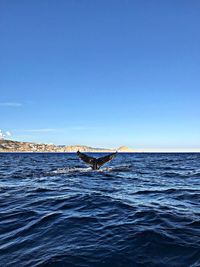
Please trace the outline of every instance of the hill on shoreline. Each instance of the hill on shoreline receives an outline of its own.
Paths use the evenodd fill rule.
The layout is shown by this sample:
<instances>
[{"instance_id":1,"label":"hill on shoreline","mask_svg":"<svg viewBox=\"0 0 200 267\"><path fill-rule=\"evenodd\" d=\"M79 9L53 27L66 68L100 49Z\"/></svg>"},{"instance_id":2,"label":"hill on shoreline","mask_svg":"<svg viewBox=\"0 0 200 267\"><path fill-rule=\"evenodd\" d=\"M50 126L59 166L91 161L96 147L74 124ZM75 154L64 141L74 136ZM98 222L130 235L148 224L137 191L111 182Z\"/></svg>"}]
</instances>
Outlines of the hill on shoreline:
<instances>
[{"instance_id":1,"label":"hill on shoreline","mask_svg":"<svg viewBox=\"0 0 200 267\"><path fill-rule=\"evenodd\" d=\"M30 142L24 142L9 140L4 139L0 139L0 152L77 152L78 150L82 152L97 152L101 153L105 152L113 152L117 151L121 153L125 153L125 152L129 153L138 152L136 151L124 146L122 146L117 149L96 148L91 147L82 145L64 146L60 146L52 144L41 144Z\"/></svg>"}]
</instances>

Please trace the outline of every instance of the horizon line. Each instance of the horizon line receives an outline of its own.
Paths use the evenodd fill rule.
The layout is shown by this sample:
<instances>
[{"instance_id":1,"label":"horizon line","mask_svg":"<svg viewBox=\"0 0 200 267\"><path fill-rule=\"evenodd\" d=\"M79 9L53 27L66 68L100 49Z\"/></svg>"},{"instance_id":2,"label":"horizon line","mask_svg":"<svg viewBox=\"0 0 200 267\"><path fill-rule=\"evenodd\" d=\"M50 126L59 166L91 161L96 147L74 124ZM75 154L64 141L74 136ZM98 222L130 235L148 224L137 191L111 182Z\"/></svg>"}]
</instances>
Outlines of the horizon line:
<instances>
[{"instance_id":1,"label":"horizon line","mask_svg":"<svg viewBox=\"0 0 200 267\"><path fill-rule=\"evenodd\" d=\"M161 149L147 149L143 148L139 149L130 148L127 146L123 145L119 145L117 146L118 150L120 147L126 147L133 151L127 152L119 152L122 153L200 153L200 148L194 149L177 149L173 148L165 149L159 148ZM47 145L64 146L85 146L98 149L102 149L115 150L116 148L117 147L113 148L103 147L99 147L95 145L82 145L79 143L80 144L68 145L61 145L52 143L48 143L31 141L20 141L11 139L1 138L0 137L0 141L3 140L8 141L21 142L28 143L43 144Z\"/></svg>"}]
</instances>

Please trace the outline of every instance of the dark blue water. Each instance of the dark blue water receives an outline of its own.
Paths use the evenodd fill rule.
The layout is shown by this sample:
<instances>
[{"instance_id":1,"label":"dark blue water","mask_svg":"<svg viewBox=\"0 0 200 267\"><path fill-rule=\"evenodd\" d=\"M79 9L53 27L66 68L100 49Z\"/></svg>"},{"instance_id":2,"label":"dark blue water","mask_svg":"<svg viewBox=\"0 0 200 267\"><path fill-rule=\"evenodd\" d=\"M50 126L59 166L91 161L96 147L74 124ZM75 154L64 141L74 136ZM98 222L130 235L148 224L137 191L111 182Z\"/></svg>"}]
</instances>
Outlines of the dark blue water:
<instances>
[{"instance_id":1,"label":"dark blue water","mask_svg":"<svg viewBox=\"0 0 200 267\"><path fill-rule=\"evenodd\" d=\"M75 154L0 154L0 266L93 266L148 266L168 266L193 267L200 266L200 154L120 154L109 164L98 171L93 171L78 160Z\"/></svg>"}]
</instances>

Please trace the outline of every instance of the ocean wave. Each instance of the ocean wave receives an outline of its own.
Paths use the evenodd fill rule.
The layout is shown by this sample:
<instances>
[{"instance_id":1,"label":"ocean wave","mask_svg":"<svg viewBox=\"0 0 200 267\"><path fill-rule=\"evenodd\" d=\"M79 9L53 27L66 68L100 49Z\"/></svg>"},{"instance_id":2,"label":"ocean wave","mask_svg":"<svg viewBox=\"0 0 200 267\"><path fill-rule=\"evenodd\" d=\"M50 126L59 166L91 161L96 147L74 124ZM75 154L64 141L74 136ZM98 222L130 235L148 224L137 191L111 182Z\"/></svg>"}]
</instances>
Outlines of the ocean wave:
<instances>
[{"instance_id":1,"label":"ocean wave","mask_svg":"<svg viewBox=\"0 0 200 267\"><path fill-rule=\"evenodd\" d=\"M104 266L169 267L173 266L184 267L194 267L200 265L200 209L199 205L200 191L200 182L199 155L193 154L133 154L119 155L116 160L96 171L83 165L73 155L39 155L29 154L17 156L3 154L1 157L0 176L0 255L1 265L9 267L14 266L24 267L29 266L73 266L84 267L88 266L100 267Z\"/></svg>"}]
</instances>

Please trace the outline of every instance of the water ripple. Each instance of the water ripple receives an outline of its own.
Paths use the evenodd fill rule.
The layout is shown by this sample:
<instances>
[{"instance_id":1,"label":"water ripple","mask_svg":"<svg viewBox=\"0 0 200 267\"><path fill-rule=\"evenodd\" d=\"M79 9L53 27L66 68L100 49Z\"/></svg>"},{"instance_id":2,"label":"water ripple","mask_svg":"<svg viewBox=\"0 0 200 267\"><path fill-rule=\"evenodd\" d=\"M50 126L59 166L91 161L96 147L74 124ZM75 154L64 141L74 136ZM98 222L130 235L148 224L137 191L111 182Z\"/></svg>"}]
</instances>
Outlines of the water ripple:
<instances>
[{"instance_id":1,"label":"water ripple","mask_svg":"<svg viewBox=\"0 0 200 267\"><path fill-rule=\"evenodd\" d=\"M200 266L200 209L199 205L200 193L200 170L199 166L200 154L149 154L140 153L118 155L115 160L98 171L94 171L80 163L75 154L0 154L0 258L1 266L36 266L89 266L133 266L166 267L170 266L187 267L195 267Z\"/></svg>"}]
</instances>

